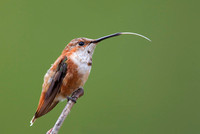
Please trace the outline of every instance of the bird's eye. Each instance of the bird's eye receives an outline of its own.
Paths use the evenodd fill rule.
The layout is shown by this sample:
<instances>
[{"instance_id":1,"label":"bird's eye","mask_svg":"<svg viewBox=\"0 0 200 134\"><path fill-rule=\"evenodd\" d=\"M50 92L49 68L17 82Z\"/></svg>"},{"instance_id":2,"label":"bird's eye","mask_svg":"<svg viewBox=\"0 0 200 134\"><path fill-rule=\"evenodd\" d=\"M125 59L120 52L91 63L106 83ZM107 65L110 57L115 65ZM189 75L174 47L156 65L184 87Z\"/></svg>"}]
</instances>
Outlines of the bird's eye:
<instances>
[{"instance_id":1,"label":"bird's eye","mask_svg":"<svg viewBox=\"0 0 200 134\"><path fill-rule=\"evenodd\" d=\"M79 42L79 46L83 46L84 44L84 42Z\"/></svg>"}]
</instances>

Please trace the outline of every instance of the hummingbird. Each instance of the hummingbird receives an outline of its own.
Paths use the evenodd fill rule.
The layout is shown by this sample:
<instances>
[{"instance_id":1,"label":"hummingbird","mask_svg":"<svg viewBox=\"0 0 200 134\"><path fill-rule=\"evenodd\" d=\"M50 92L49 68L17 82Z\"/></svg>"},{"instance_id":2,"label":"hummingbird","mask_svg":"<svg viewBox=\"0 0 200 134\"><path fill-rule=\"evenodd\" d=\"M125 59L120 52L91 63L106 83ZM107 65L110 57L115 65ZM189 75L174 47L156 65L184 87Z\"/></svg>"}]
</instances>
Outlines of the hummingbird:
<instances>
[{"instance_id":1,"label":"hummingbird","mask_svg":"<svg viewBox=\"0 0 200 134\"><path fill-rule=\"evenodd\" d=\"M91 70L92 64L92 57L95 49L98 43L106 39L117 36L125 34L130 34L139 36L151 41L150 39L142 35L137 33L125 32L120 32L118 33L117 33L102 37L97 39L79 38L74 39L70 41L66 47L64 49L61 54L47 72L44 77L44 82L42 86L42 90L37 109L35 113L35 114L30 122L32 126L36 119L46 114L54 108L59 102L64 100L66 99L70 99L70 95L78 89L83 87L88 78L89 75Z\"/></svg>"}]
</instances>

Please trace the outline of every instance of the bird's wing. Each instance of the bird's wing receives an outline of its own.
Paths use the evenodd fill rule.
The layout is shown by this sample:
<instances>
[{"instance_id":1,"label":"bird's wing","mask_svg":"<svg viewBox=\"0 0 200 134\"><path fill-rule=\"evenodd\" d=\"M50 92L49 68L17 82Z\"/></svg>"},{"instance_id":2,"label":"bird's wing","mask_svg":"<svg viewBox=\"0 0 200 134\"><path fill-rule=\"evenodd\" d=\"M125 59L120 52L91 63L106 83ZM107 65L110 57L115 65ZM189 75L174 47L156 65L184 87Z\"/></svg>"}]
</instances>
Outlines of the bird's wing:
<instances>
[{"instance_id":1,"label":"bird's wing","mask_svg":"<svg viewBox=\"0 0 200 134\"><path fill-rule=\"evenodd\" d=\"M35 114L35 118L37 118L47 113L51 110L57 105L58 101L54 101L54 100L56 96L60 91L60 89L63 79L65 76L67 72L67 65L66 60L67 62L67 57L65 57L60 60L54 73L50 79L51 79L51 82L46 91L42 91L42 92L39 103L37 110Z\"/></svg>"}]
</instances>

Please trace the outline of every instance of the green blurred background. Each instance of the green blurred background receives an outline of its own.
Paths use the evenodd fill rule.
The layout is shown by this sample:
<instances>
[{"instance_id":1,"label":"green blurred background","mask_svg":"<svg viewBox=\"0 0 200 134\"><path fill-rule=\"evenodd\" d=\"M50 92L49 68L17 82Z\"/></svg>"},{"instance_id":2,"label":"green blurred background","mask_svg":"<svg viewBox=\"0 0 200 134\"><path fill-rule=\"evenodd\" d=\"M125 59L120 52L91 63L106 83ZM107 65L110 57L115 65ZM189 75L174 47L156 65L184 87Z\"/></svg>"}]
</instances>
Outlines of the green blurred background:
<instances>
[{"instance_id":1,"label":"green blurred background","mask_svg":"<svg viewBox=\"0 0 200 134\"><path fill-rule=\"evenodd\" d=\"M45 116L37 120L34 125L30 128L29 123L37 107L43 81L43 77L50 66L57 58L67 43L74 38L81 37L96 38L117 32L127 31L140 33L152 39L152 43L140 37L129 35L125 35L107 40L100 43L96 49L93 58L93 65L91 74L84 88L86 93L73 108L69 116L65 121L59 133L78 134L123 134L200 134L200 58L199 23L200 25L199 8L200 2L196 1L180 0L169 0L165 1L155 0L134 0L112 1L105 0L97 1L89 0L81 1L75 0L71 1L39 0L32 1L22 0L0 0L0 55L0 106L1 104L0 124L1 134L21 133L32 134L43 134L53 126L65 105L66 101L60 104L51 112Z\"/></svg>"}]
</instances>

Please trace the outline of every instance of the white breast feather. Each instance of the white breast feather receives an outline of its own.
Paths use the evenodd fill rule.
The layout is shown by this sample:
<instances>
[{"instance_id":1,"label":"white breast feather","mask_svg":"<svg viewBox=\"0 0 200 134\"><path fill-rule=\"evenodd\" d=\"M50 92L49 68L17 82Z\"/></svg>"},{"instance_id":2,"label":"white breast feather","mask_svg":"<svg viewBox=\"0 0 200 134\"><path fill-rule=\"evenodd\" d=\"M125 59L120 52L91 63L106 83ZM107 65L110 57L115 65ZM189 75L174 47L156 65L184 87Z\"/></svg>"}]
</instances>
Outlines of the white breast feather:
<instances>
[{"instance_id":1,"label":"white breast feather","mask_svg":"<svg viewBox=\"0 0 200 134\"><path fill-rule=\"evenodd\" d=\"M91 56L89 55L84 54L86 53L78 52L74 52L76 53L72 54L70 58L71 58L78 67L78 69L79 73L84 74L90 72L91 68L91 66L88 66L88 63L93 61L91 61Z\"/></svg>"},{"instance_id":2,"label":"white breast feather","mask_svg":"<svg viewBox=\"0 0 200 134\"><path fill-rule=\"evenodd\" d=\"M83 49L81 49L73 53L70 58L71 58L78 67L79 73L83 74L90 73L91 68L92 67L88 65L88 63L92 63L92 57L94 50L96 46L95 44L90 44L90 45ZM90 51L90 53L87 52Z\"/></svg>"}]
</instances>

